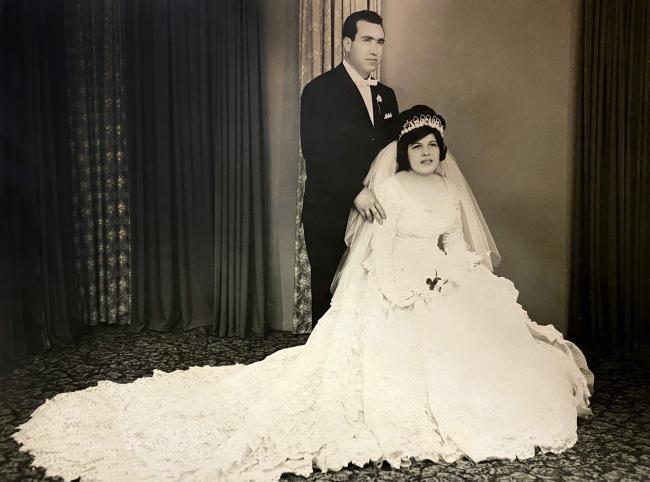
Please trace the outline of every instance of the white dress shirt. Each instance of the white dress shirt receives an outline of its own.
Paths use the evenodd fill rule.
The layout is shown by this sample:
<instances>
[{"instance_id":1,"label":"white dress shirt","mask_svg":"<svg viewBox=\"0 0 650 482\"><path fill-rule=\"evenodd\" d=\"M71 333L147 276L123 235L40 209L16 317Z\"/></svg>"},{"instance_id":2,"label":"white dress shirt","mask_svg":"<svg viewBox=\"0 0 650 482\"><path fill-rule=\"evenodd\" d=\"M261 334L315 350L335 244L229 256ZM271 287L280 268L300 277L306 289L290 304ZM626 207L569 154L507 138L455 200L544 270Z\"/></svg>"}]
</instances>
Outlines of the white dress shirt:
<instances>
[{"instance_id":1,"label":"white dress shirt","mask_svg":"<svg viewBox=\"0 0 650 482\"><path fill-rule=\"evenodd\" d=\"M372 99L371 85L377 85L377 80L371 78L363 79L355 69L345 60L343 60L343 65L357 87L362 97L368 112L371 121L374 126L374 117L373 113L374 111Z\"/></svg>"}]
</instances>

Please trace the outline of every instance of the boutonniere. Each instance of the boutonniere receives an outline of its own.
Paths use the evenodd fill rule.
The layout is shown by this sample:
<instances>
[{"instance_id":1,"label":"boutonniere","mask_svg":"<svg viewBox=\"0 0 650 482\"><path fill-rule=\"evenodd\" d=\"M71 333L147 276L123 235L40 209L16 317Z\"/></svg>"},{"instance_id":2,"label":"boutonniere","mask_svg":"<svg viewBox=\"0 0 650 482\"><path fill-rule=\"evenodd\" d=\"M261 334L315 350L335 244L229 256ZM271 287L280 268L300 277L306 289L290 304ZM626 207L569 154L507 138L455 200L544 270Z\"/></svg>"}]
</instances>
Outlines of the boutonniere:
<instances>
[{"instance_id":1,"label":"boutonniere","mask_svg":"<svg viewBox=\"0 0 650 482\"><path fill-rule=\"evenodd\" d=\"M378 106L379 111L380 115L382 111L381 107L381 103L382 105L383 100L380 94L377 94L376 99L377 106Z\"/></svg>"}]
</instances>

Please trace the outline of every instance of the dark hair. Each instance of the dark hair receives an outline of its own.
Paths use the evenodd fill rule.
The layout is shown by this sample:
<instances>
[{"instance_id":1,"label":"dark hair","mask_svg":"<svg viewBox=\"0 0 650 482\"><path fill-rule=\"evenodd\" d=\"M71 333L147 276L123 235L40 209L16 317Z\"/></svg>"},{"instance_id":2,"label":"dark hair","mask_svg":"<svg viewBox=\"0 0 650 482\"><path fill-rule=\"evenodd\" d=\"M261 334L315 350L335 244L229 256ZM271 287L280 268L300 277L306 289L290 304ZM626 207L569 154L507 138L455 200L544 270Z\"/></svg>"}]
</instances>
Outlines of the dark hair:
<instances>
[{"instance_id":1,"label":"dark hair","mask_svg":"<svg viewBox=\"0 0 650 482\"><path fill-rule=\"evenodd\" d=\"M357 33L357 21L366 21L370 23L377 24L383 27L383 20L381 16L375 12L370 10L363 10L352 13L345 19L342 31L342 37L345 38L347 37L354 41Z\"/></svg>"},{"instance_id":2,"label":"dark hair","mask_svg":"<svg viewBox=\"0 0 650 482\"><path fill-rule=\"evenodd\" d=\"M433 134L439 148L439 161L443 161L446 157L447 148L442 135L438 129L426 125L414 129L408 132L398 139L397 146L397 172L412 170L408 158L408 146L415 143L429 134ZM421 105L417 105L407 110L402 112L399 117L398 129L401 130L404 125L410 120L421 115L435 116L441 121L444 130L446 127L446 122L443 117L427 106ZM398 132L396 137L400 135Z\"/></svg>"}]
</instances>

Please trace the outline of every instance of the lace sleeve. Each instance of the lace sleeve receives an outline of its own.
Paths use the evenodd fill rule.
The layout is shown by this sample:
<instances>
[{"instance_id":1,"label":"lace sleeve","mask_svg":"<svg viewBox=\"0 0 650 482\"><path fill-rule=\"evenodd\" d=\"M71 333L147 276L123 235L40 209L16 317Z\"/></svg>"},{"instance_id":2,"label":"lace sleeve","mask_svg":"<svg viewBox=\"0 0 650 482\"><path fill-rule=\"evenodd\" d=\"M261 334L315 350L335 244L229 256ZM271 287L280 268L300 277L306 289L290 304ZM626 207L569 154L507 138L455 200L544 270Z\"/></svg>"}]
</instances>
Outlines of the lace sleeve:
<instances>
[{"instance_id":1,"label":"lace sleeve","mask_svg":"<svg viewBox=\"0 0 650 482\"><path fill-rule=\"evenodd\" d=\"M387 217L382 224L375 223L371 243L373 266L382 293L389 303L395 307L405 307L413 303L413 292L400 293L397 288L393 255L394 242L397 231L397 220L401 211L394 194L386 182L376 190L375 194L385 211Z\"/></svg>"},{"instance_id":2,"label":"lace sleeve","mask_svg":"<svg viewBox=\"0 0 650 482\"><path fill-rule=\"evenodd\" d=\"M458 254L467 251L467 245L465 241L460 212L460 207L456 205L456 213L453 226L446 232L442 236L442 245L446 254Z\"/></svg>"},{"instance_id":3,"label":"lace sleeve","mask_svg":"<svg viewBox=\"0 0 650 482\"><path fill-rule=\"evenodd\" d=\"M460 204L456 203L454 223L450 229L442 235L442 245L445 252L448 256L452 256L460 261L462 265L466 265L475 266L481 262L481 257L477 254L469 250L464 235L461 215Z\"/></svg>"}]
</instances>

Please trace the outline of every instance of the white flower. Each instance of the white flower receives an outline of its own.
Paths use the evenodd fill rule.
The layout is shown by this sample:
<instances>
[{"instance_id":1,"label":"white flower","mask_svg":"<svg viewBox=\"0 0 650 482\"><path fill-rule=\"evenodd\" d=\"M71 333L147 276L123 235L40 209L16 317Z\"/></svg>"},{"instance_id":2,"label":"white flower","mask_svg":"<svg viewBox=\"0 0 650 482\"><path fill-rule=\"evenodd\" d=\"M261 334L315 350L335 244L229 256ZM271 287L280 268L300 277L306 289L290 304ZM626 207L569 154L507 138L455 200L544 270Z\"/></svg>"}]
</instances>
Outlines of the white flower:
<instances>
[{"instance_id":1,"label":"white flower","mask_svg":"<svg viewBox=\"0 0 650 482\"><path fill-rule=\"evenodd\" d=\"M381 95L377 94L376 98L376 102L379 104L381 104L383 101Z\"/></svg>"}]
</instances>

